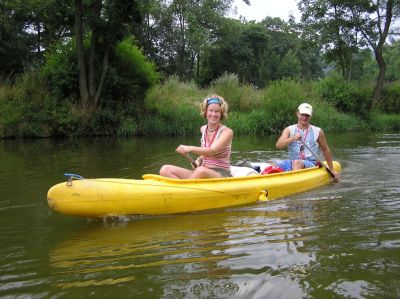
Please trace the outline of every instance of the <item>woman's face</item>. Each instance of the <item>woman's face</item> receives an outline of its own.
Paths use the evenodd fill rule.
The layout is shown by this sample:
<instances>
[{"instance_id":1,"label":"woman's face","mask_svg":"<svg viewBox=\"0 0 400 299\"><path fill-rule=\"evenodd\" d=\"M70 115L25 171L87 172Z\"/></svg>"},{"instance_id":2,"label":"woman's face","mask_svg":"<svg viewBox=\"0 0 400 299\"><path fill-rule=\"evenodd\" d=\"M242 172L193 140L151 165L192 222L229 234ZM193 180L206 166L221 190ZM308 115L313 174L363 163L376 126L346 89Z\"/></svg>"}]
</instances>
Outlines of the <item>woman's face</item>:
<instances>
[{"instance_id":1,"label":"woman's face","mask_svg":"<svg viewBox=\"0 0 400 299\"><path fill-rule=\"evenodd\" d=\"M220 122L222 113L221 112L221 107L219 104L215 103L216 104L212 104L208 105L207 110L207 119L209 124L216 124Z\"/></svg>"}]
</instances>

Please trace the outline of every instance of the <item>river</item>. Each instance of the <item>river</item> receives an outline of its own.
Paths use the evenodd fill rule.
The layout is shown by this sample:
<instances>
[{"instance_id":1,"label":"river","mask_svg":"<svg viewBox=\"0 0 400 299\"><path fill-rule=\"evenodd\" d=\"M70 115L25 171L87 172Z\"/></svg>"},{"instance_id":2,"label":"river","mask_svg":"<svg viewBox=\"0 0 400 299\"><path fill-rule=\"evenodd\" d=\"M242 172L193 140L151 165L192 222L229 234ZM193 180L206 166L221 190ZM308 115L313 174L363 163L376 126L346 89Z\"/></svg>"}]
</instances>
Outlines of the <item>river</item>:
<instances>
[{"instance_id":1,"label":"river","mask_svg":"<svg viewBox=\"0 0 400 299\"><path fill-rule=\"evenodd\" d=\"M63 172L75 173L88 177L140 178L143 173L156 173L162 164L168 163L189 166L185 159L173 152L178 143L197 144L199 138L128 138L124 139L102 138L15 140L0 140L0 298L270 298L400 298L400 133L326 134L335 159L342 163L341 183L324 186L307 192L265 203L197 213L157 217L125 217L101 220L65 216L50 210L46 200L47 191L52 185L64 181ZM274 146L277 137L250 137L236 136L233 146L232 162L245 158L259 161L285 157L285 151L277 151Z\"/></svg>"}]
</instances>

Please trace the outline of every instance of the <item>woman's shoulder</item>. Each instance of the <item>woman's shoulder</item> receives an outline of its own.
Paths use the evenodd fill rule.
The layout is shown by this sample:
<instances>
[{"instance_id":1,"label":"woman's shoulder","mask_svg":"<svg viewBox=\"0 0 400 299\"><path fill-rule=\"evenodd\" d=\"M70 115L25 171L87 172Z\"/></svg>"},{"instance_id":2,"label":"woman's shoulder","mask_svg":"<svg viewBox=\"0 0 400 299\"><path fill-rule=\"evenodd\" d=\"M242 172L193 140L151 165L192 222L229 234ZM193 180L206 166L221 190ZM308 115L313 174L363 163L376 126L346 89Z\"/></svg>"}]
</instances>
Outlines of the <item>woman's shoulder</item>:
<instances>
[{"instance_id":1,"label":"woman's shoulder","mask_svg":"<svg viewBox=\"0 0 400 299\"><path fill-rule=\"evenodd\" d=\"M226 126L222 125L221 127L221 131L224 132L224 131L228 133L226 134L233 134L233 130L230 128Z\"/></svg>"}]
</instances>

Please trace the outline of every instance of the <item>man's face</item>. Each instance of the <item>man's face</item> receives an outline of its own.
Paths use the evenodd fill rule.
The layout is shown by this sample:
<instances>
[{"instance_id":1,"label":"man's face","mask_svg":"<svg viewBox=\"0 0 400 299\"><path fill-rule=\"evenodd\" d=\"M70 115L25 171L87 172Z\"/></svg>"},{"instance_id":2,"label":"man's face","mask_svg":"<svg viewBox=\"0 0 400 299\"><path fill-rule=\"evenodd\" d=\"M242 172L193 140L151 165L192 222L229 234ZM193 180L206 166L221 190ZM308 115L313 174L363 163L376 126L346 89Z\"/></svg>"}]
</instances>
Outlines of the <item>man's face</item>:
<instances>
[{"instance_id":1,"label":"man's face","mask_svg":"<svg viewBox=\"0 0 400 299\"><path fill-rule=\"evenodd\" d=\"M310 121L311 117L310 115L306 114L301 114L298 112L297 111L297 116L299 124L304 125L308 125Z\"/></svg>"}]
</instances>

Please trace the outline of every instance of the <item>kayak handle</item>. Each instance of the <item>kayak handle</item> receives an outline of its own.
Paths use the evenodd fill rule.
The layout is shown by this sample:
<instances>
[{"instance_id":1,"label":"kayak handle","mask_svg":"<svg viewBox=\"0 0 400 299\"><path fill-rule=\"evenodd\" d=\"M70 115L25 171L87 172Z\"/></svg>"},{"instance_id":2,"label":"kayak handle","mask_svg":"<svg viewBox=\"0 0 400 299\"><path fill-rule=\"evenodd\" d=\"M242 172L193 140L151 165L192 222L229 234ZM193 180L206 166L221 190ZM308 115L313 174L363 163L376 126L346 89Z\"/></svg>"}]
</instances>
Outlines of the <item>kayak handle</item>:
<instances>
[{"instance_id":1,"label":"kayak handle","mask_svg":"<svg viewBox=\"0 0 400 299\"><path fill-rule=\"evenodd\" d=\"M269 200L268 197L268 190L260 190L260 193L258 199L259 202L264 202Z\"/></svg>"},{"instance_id":2,"label":"kayak handle","mask_svg":"<svg viewBox=\"0 0 400 299\"><path fill-rule=\"evenodd\" d=\"M71 173L64 173L64 176L68 177L67 178L67 186L72 186L72 180L75 179L84 179L84 177L80 175Z\"/></svg>"}]
</instances>

